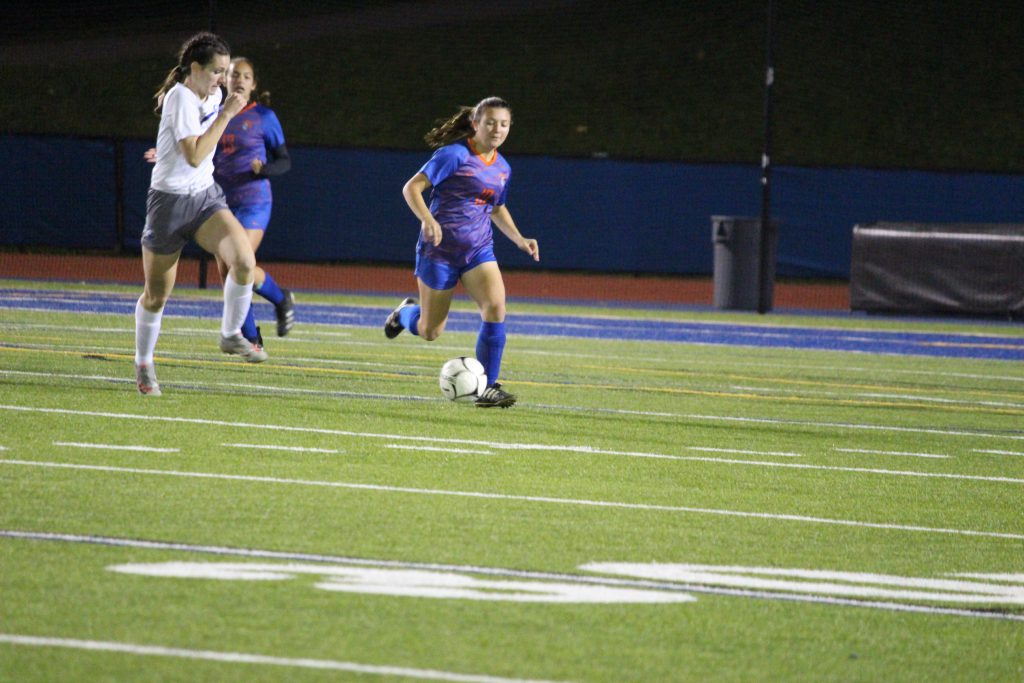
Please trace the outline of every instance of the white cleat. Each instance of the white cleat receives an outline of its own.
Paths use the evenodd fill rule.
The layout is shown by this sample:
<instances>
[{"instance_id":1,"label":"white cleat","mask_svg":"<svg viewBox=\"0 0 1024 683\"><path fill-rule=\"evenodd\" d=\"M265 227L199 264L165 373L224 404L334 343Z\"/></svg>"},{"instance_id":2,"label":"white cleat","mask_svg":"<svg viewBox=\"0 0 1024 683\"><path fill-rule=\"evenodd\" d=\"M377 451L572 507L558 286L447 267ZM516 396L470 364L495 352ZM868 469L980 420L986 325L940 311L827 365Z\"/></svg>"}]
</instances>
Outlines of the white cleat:
<instances>
[{"instance_id":1,"label":"white cleat","mask_svg":"<svg viewBox=\"0 0 1024 683\"><path fill-rule=\"evenodd\" d=\"M243 337L239 332L231 336L222 336L220 340L220 349L225 353L239 355L246 361L252 363L259 363L265 361L268 357L268 355L259 344L254 344Z\"/></svg>"},{"instance_id":2,"label":"white cleat","mask_svg":"<svg viewBox=\"0 0 1024 683\"><path fill-rule=\"evenodd\" d=\"M144 396L160 396L162 393L156 377L155 368L152 364L148 365L142 364L136 366L136 378L138 391Z\"/></svg>"}]
</instances>

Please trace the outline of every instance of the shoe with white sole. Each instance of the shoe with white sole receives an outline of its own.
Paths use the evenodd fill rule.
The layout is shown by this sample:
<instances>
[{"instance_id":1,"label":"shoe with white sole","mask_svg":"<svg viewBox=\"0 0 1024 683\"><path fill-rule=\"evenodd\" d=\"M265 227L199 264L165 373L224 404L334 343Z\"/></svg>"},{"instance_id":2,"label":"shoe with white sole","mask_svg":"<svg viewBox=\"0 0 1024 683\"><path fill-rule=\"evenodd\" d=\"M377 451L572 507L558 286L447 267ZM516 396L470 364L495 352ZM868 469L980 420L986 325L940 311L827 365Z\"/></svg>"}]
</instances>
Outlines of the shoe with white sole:
<instances>
[{"instance_id":1,"label":"shoe with white sole","mask_svg":"<svg viewBox=\"0 0 1024 683\"><path fill-rule=\"evenodd\" d=\"M240 333L229 336L222 336L220 340L220 349L225 353L237 355L241 356L246 361L252 363L259 363L267 360L268 355L259 344L255 344L244 338Z\"/></svg>"},{"instance_id":2,"label":"shoe with white sole","mask_svg":"<svg viewBox=\"0 0 1024 683\"><path fill-rule=\"evenodd\" d=\"M160 396L162 393L156 377L155 368L152 364L138 364L136 367L136 378L138 391L145 396Z\"/></svg>"}]
</instances>

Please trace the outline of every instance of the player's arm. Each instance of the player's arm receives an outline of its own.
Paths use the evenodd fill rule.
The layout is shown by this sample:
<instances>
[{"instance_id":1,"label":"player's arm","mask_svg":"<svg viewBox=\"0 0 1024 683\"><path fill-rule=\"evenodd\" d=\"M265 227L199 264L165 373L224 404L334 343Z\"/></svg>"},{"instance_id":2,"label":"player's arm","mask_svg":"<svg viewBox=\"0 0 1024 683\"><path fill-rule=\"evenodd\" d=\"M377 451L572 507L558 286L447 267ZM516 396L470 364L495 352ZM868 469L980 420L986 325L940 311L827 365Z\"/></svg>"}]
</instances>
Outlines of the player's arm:
<instances>
[{"instance_id":1,"label":"player's arm","mask_svg":"<svg viewBox=\"0 0 1024 683\"><path fill-rule=\"evenodd\" d=\"M206 157L213 153L230 120L246 105L245 101L239 93L233 93L227 97L219 114L211 126L199 136L186 137L178 141L179 146L187 162L192 167L198 167Z\"/></svg>"},{"instance_id":2,"label":"player's arm","mask_svg":"<svg viewBox=\"0 0 1024 683\"><path fill-rule=\"evenodd\" d=\"M501 205L494 207L491 216L491 220L505 236L509 238L517 247L531 256L535 261L539 261L540 257L539 252L539 246L536 240L531 238L524 238L517 228L510 213L505 205Z\"/></svg>"},{"instance_id":3,"label":"player's arm","mask_svg":"<svg viewBox=\"0 0 1024 683\"><path fill-rule=\"evenodd\" d=\"M285 144L280 144L279 146L268 150L268 162L264 163L257 159L253 160L251 166L255 176L261 178L269 178L279 176L289 171L291 167L291 161L289 153Z\"/></svg>"},{"instance_id":4,"label":"player's arm","mask_svg":"<svg viewBox=\"0 0 1024 683\"><path fill-rule=\"evenodd\" d=\"M421 229L425 240L436 246L440 244L442 235L442 228L430 212L422 194L432 186L428 177L423 172L417 172L404 186L402 191L404 199L413 213L421 222Z\"/></svg>"}]
</instances>

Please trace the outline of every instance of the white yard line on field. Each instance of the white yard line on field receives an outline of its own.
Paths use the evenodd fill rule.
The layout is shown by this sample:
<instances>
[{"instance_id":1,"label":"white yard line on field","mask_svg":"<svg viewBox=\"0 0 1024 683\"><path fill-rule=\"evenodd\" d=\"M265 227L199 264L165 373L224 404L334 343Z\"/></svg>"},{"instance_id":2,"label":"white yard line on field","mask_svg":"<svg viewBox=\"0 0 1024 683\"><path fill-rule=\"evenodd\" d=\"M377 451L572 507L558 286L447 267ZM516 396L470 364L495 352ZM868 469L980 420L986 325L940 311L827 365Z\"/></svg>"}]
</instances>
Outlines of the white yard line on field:
<instances>
[{"instance_id":1,"label":"white yard line on field","mask_svg":"<svg viewBox=\"0 0 1024 683\"><path fill-rule=\"evenodd\" d=\"M0 633L0 643L23 646L58 648L108 652L133 655L167 657L184 659L308 669L342 671L370 675L404 677L424 680L451 681L461 683L546 683L535 679L511 678L394 666L373 665L333 660L281 657L247 653L201 650L129 643Z\"/></svg>"},{"instance_id":2,"label":"white yard line on field","mask_svg":"<svg viewBox=\"0 0 1024 683\"><path fill-rule=\"evenodd\" d=\"M939 459L946 459L952 457L948 455L911 452L891 451L864 449L842 448L837 447L833 449L838 452L850 453L873 454L913 457Z\"/></svg>"},{"instance_id":3,"label":"white yard line on field","mask_svg":"<svg viewBox=\"0 0 1024 683\"><path fill-rule=\"evenodd\" d=\"M207 479L266 484L318 487L431 496L467 498L646 511L713 515L890 530L1024 540L1024 534L1007 532L931 527L890 523L880 523L789 514L730 510L668 505L522 495L487 492L429 489L349 482L294 479L275 477L203 472L168 470L7 459L0 459L0 465L73 470L122 474Z\"/></svg>"},{"instance_id":4,"label":"white yard line on field","mask_svg":"<svg viewBox=\"0 0 1024 683\"><path fill-rule=\"evenodd\" d=\"M234 443L222 443L221 446L236 448L251 449L288 451L299 452L308 452L330 454L335 454L342 453L345 451L334 449L327 449L307 447L284 446L282 445Z\"/></svg>"},{"instance_id":5,"label":"white yard line on field","mask_svg":"<svg viewBox=\"0 0 1024 683\"><path fill-rule=\"evenodd\" d=\"M58 379L65 379L122 383L135 381L133 378L126 375L117 377L101 375L62 373L43 372L8 370L0 370L0 376L25 377L36 377ZM95 352L102 352L101 350L94 348L82 349L82 353ZM31 345L20 345L26 348Z\"/></svg>"},{"instance_id":6,"label":"white yard line on field","mask_svg":"<svg viewBox=\"0 0 1024 683\"><path fill-rule=\"evenodd\" d=\"M435 452L442 452L462 454L496 455L493 451L466 449L434 447L415 445L386 444L385 447L391 449L409 450Z\"/></svg>"},{"instance_id":7,"label":"white yard line on field","mask_svg":"<svg viewBox=\"0 0 1024 683\"><path fill-rule=\"evenodd\" d=\"M826 373L831 379L837 374L842 372L879 374L879 368L845 365L827 365L800 363L783 363L779 362L767 363L755 361L744 361L707 359L700 362L705 366L724 366L728 368L745 367L780 369L790 372L794 370L805 371L813 371ZM987 381L1018 382L1024 382L1024 376L1014 376L1003 373L996 374L973 373L893 368L885 368L884 375L902 375L946 379L975 379Z\"/></svg>"},{"instance_id":8,"label":"white yard line on field","mask_svg":"<svg viewBox=\"0 0 1024 683\"><path fill-rule=\"evenodd\" d=\"M286 361L287 365L294 367L304 364L317 365L333 365L367 367L382 368L392 372L399 370L405 371L412 370L428 370L432 372L435 368L433 366L417 365L406 363L402 363L399 368L394 362L382 362L360 361L344 359L335 359L294 356L289 356Z\"/></svg>"},{"instance_id":9,"label":"white yard line on field","mask_svg":"<svg viewBox=\"0 0 1024 683\"><path fill-rule=\"evenodd\" d=\"M896 330L868 326L856 327L831 324L780 324L776 322L705 321L699 324L708 326L745 328L747 335L783 337L809 329L839 332L850 338L869 338L874 333L888 334ZM561 312L553 313L535 312L528 314L537 319L539 324L557 327L565 326L568 318L572 326L587 329L597 327L591 320L620 322L638 325L644 324L650 315L622 315L603 311L595 312L584 312L578 315L567 315ZM359 319L367 312L386 311L391 308L390 297L385 297L384 303L352 303L339 306L328 302L304 303L304 306L332 313L339 318ZM47 300L78 304L96 302L97 298L87 299L80 294L98 295L108 300L134 304L134 294L112 299L103 290L78 292L79 296L64 296L57 294ZM196 320L186 309L220 303L216 297L180 298L184 312L171 317ZM993 336L993 332L968 330L949 333L955 336L965 338ZM25 300L39 298L36 291L26 292L8 292L2 298ZM19 325L58 329L93 329L87 326L72 328L44 323L18 323ZM930 330L911 330L899 329L900 334L911 338L932 334ZM325 322L302 325L304 329L339 325ZM668 322L686 325L694 322L685 318L668 320ZM728 365L762 365L756 362L729 361ZM471 307L459 307L455 310L459 313L472 313ZM1000 331L996 336L1016 339L1016 335L1007 335ZM114 313L99 313L99 315L123 315ZM906 371L926 374L930 371ZM46 308L46 312L53 313L52 308ZM92 313L90 310L75 313ZM205 333L209 329L199 328ZM815 365L810 367L832 367ZM270 306L261 302L260 306Z\"/></svg>"},{"instance_id":10,"label":"white yard line on field","mask_svg":"<svg viewBox=\"0 0 1024 683\"><path fill-rule=\"evenodd\" d=\"M880 609L899 612L938 614L1024 622L1024 615L985 609L977 610L929 605L871 601L803 593L772 592L702 583L686 583L674 580L659 580L635 577L582 575L570 573L485 566L370 558L302 552L203 545L189 543L91 535L0 529L0 538L87 544L117 548L132 548L206 554L221 556L312 562L342 565L469 573L489 576L536 580L550 580L591 585L675 591L723 596Z\"/></svg>"},{"instance_id":11,"label":"white yard line on field","mask_svg":"<svg viewBox=\"0 0 1024 683\"><path fill-rule=\"evenodd\" d=\"M248 390L262 394L271 393L294 395L300 395L378 399L409 401L428 401L439 402L441 397L429 398L423 396L323 390L232 382L186 382L180 383L162 382L162 386L205 390L227 388ZM81 380L120 384L134 384L135 380L132 376L111 376L0 370L0 375L44 377L48 378ZM180 356L187 359L196 359L198 356Z\"/></svg>"},{"instance_id":12,"label":"white yard line on field","mask_svg":"<svg viewBox=\"0 0 1024 683\"><path fill-rule=\"evenodd\" d=\"M915 401L964 406L974 406L1000 408L1019 408L1024 407L1024 403L996 401L954 399L916 394L896 394L876 392L856 392L850 395L865 398L871 398Z\"/></svg>"},{"instance_id":13,"label":"white yard line on field","mask_svg":"<svg viewBox=\"0 0 1024 683\"><path fill-rule=\"evenodd\" d=\"M802 363L768 363L749 361L702 359L701 366L705 369L711 366L723 366L733 369L744 367L783 369L788 372L796 370L825 372L832 376L839 372L862 373L878 373L878 368L844 365L840 366ZM991 374L893 368L884 369L886 375L904 375L943 379L966 379L999 382L1024 383L1024 376L1013 376L1005 373ZM321 341L320 337L351 337L353 333L324 330L326 323L306 327L274 342L319 342L332 343L328 338ZM621 360L621 356L614 354L567 352L544 349L518 348L517 354L562 358L608 360ZM132 333L132 327L121 328L78 326L71 327L36 323L14 323L10 326L15 329L33 329L106 333ZM161 335L201 336L213 334L213 329L172 327L163 331ZM661 356L649 354L644 359L646 363L684 365L677 354L668 354ZM345 347L379 347L379 342L344 339ZM440 351L464 352L465 346L432 344L430 348ZM305 360L317 363L348 363L348 361L314 358ZM90 347L94 350L115 353L124 352L123 348L108 348ZM55 345L35 344L32 348L68 348ZM187 354L164 353L168 357L194 357Z\"/></svg>"},{"instance_id":14,"label":"white yard line on field","mask_svg":"<svg viewBox=\"0 0 1024 683\"><path fill-rule=\"evenodd\" d=\"M1024 456L1024 452L1014 451L998 450L976 449L972 449L973 452L988 454L1002 455L1019 456Z\"/></svg>"},{"instance_id":15,"label":"white yard line on field","mask_svg":"<svg viewBox=\"0 0 1024 683\"><path fill-rule=\"evenodd\" d=\"M181 451L177 448L165 448L144 446L128 445L117 445L90 443L53 441L52 444L56 446L82 448L104 450L117 450L162 453L176 453Z\"/></svg>"},{"instance_id":16,"label":"white yard line on field","mask_svg":"<svg viewBox=\"0 0 1024 683\"><path fill-rule=\"evenodd\" d=\"M205 419L120 413L111 413L52 408L33 408L0 404L0 410L72 415L113 419L146 420L213 426L223 426L241 429L257 429L274 431L321 434L348 437L476 446L496 450L567 452L597 455L611 455L687 461L692 460L703 461L707 458L656 453L612 450L578 445L492 442L483 440L437 437L418 435L401 435L306 427L294 427L282 425L247 423ZM745 452L762 455L772 455L776 453L768 452L732 450L736 453ZM722 462L734 462L729 459ZM703 447L692 447L699 450Z\"/></svg>"},{"instance_id":17,"label":"white yard line on field","mask_svg":"<svg viewBox=\"0 0 1024 683\"><path fill-rule=\"evenodd\" d=\"M164 382L164 386L198 390L206 390L224 387L241 389L264 393L319 396L342 396L356 398L424 401L436 401L440 399L414 395L381 394L366 392L335 391L276 385L226 382L200 382L192 381L179 383ZM134 383L134 378L129 375L111 376L7 370L0 370L0 375L93 381L122 384ZM592 408L566 405L532 404L524 407L579 412L583 411L600 413L637 415L653 417L693 417L682 414L666 412ZM290 363L304 363L316 365L375 368L394 370L394 364L373 362L312 358L289 358ZM1020 408L1024 404L972 401L950 401L942 399L908 395L890 398L952 403L962 406L976 406L992 408ZM167 359L204 360L206 356L199 354L184 354L171 352L163 355ZM93 347L76 347L76 352L119 353L121 349ZM755 391L762 394L777 393L793 394L788 390L762 389L733 386L733 390ZM433 367L406 364L400 367L404 371L433 372ZM19 348L51 348L50 345L20 344ZM842 395L835 392L797 392L803 394L826 393L831 396ZM1024 439L1024 436L1007 436L1013 438ZM288 367L303 367L300 365L288 365ZM932 431L912 429L908 431ZM861 426L843 425L853 428ZM817 423L800 423L813 425Z\"/></svg>"},{"instance_id":18,"label":"white yard line on field","mask_svg":"<svg viewBox=\"0 0 1024 683\"><path fill-rule=\"evenodd\" d=\"M997 408L1024 408L1024 403L996 401L988 401L955 399L917 394L886 393L874 391L849 391L845 392L799 388L758 387L742 385L731 385L729 388L735 391L755 392L759 394L772 395L822 396L832 398L838 397L847 398L883 399L887 400L914 401L947 405L966 406L977 406Z\"/></svg>"},{"instance_id":19,"label":"white yard line on field","mask_svg":"<svg viewBox=\"0 0 1024 683\"><path fill-rule=\"evenodd\" d=\"M751 466L785 468L872 474L914 477L982 481L998 483L1024 484L1024 478L998 477L993 476L927 472L894 470L875 468L816 465L797 463L787 463L764 461L754 461L719 458L699 458L695 457L685 458L680 457L679 460L689 460Z\"/></svg>"},{"instance_id":20,"label":"white yard line on field","mask_svg":"<svg viewBox=\"0 0 1024 683\"><path fill-rule=\"evenodd\" d=\"M693 414L661 414L667 416L697 420L809 427L820 428L832 430L837 429L862 430L899 433L910 433L960 437L1004 439L1024 442L1024 433L1010 433L988 432L982 430L960 429L942 429L930 427L911 427L858 423L830 422L776 418L767 418Z\"/></svg>"},{"instance_id":21,"label":"white yard line on field","mask_svg":"<svg viewBox=\"0 0 1024 683\"><path fill-rule=\"evenodd\" d=\"M787 457L802 457L800 453L769 451L762 451L738 449L707 447L687 446L685 450L703 452L710 452L757 455Z\"/></svg>"},{"instance_id":22,"label":"white yard line on field","mask_svg":"<svg viewBox=\"0 0 1024 683\"><path fill-rule=\"evenodd\" d=\"M341 396L353 398L380 399L412 401L427 401L440 402L440 395L436 398L410 395L361 392L322 390L240 383L227 382L206 382L202 383L188 383L180 385L198 389L236 388L256 392L262 394L273 393L291 395L301 395L335 397ZM163 383L163 386L176 386L172 383Z\"/></svg>"},{"instance_id":23,"label":"white yard line on field","mask_svg":"<svg viewBox=\"0 0 1024 683\"><path fill-rule=\"evenodd\" d=\"M804 464L730 459L602 449L584 445L577 445L488 442L483 440L447 438L417 435L402 435L265 424L243 423L206 419L75 410L51 408L33 408L0 404L0 410L75 415L112 419L143 420L231 427L239 429L258 429L278 431L323 434L348 437L416 442L468 445L500 450L552 452L635 457L681 461L711 462L732 465L785 468L940 479L982 481L999 483L1024 484L1024 479L964 474L890 470L885 469ZM723 420L740 419L749 420L750 418L719 417Z\"/></svg>"}]
</instances>

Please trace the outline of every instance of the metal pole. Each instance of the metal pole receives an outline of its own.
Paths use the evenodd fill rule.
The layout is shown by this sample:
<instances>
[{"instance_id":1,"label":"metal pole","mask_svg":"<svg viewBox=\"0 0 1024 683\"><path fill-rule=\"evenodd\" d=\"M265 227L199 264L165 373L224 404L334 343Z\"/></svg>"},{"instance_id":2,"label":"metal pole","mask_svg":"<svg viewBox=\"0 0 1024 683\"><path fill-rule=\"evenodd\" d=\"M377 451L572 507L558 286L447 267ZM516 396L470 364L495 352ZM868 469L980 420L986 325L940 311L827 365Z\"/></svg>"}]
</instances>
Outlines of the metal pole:
<instances>
[{"instance_id":1,"label":"metal pole","mask_svg":"<svg viewBox=\"0 0 1024 683\"><path fill-rule=\"evenodd\" d=\"M774 24L774 0L767 0L765 88L763 122L764 130L763 151L761 160L762 172L761 178L762 194L760 225L760 253L758 279L758 288L759 294L758 313L763 314L771 310L770 287L766 286L767 275L769 271L770 246L771 242L769 234L772 230L770 205L771 193L771 162L773 115L774 55L775 29Z\"/></svg>"}]
</instances>

